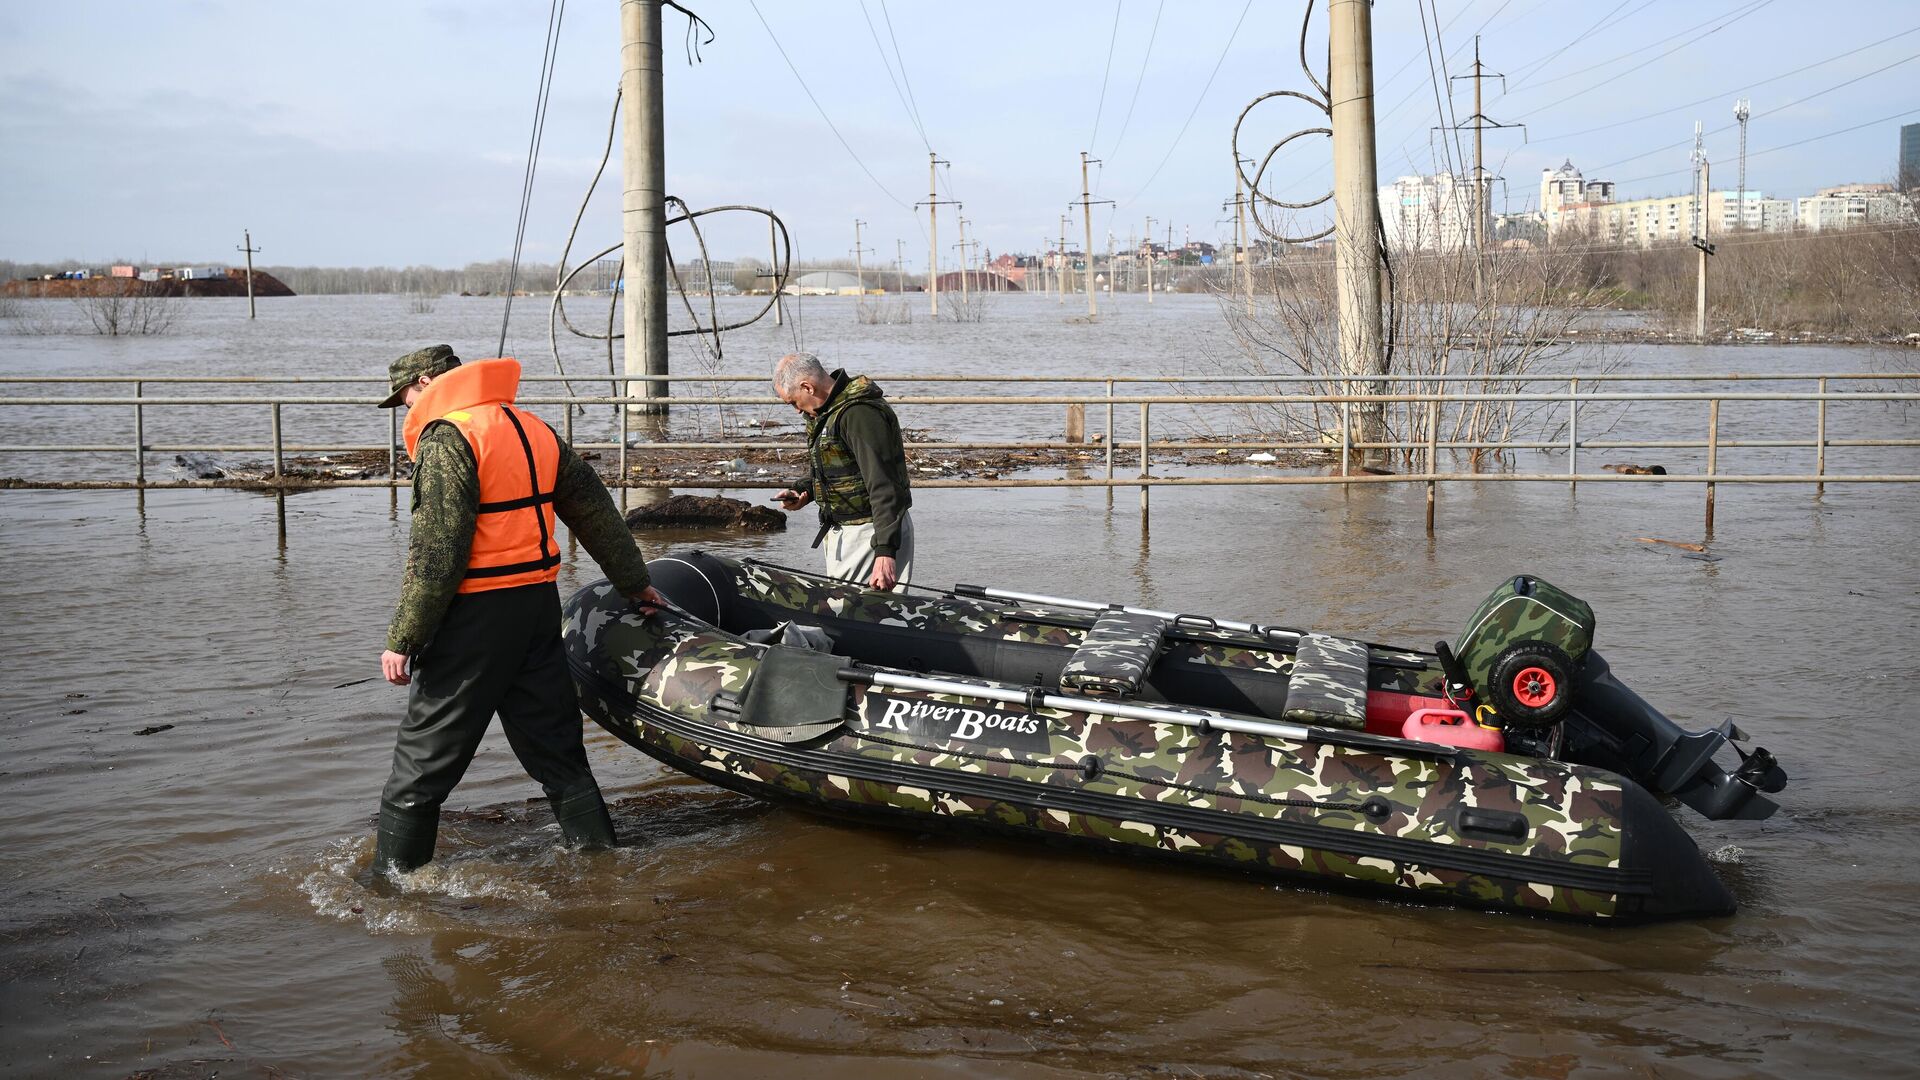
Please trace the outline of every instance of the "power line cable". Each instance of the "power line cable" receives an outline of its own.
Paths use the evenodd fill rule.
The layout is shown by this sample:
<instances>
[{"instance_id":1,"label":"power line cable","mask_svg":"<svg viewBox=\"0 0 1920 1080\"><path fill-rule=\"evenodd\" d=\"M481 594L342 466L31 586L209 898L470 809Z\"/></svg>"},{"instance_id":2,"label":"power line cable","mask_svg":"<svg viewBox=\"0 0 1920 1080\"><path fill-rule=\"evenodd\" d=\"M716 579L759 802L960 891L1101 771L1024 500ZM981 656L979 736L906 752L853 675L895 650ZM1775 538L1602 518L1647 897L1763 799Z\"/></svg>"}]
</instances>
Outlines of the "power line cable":
<instances>
[{"instance_id":1,"label":"power line cable","mask_svg":"<svg viewBox=\"0 0 1920 1080\"><path fill-rule=\"evenodd\" d=\"M757 6L756 0L749 0L749 4L763 25L780 54L823 120L849 155L873 183L891 200L912 214L912 208L896 196L877 178L851 146L825 111L793 63Z\"/></svg>"},{"instance_id":2,"label":"power line cable","mask_svg":"<svg viewBox=\"0 0 1920 1080\"><path fill-rule=\"evenodd\" d=\"M1761 0L1739 14L1730 17L1724 22L1678 44L1626 70L1604 78L1594 84L1516 117L1517 120L1540 114L1591 91L1615 82L1707 37L1770 5L1775 0Z\"/></svg>"},{"instance_id":3,"label":"power line cable","mask_svg":"<svg viewBox=\"0 0 1920 1080\"><path fill-rule=\"evenodd\" d=\"M1247 0L1222 51L1185 122L1165 154L1145 183L1121 206L1130 205L1150 187L1174 153L1204 101L1237 36L1252 5L1252 0Z\"/></svg>"},{"instance_id":4,"label":"power line cable","mask_svg":"<svg viewBox=\"0 0 1920 1080\"><path fill-rule=\"evenodd\" d=\"M1375 91L1376 98L1398 79L1415 61L1420 59L1422 54L1416 53L1411 55L1383 81L1376 82ZM1474 5L1469 4L1455 12L1447 21L1448 27ZM1418 93L1417 87L1396 105L1403 104L1407 99ZM1507 5L1503 3L1502 8ZM1495 15L1499 14L1497 9ZM1483 23L1482 30L1485 24Z\"/></svg>"},{"instance_id":5,"label":"power line cable","mask_svg":"<svg viewBox=\"0 0 1920 1080\"><path fill-rule=\"evenodd\" d=\"M1439 54L1440 71L1444 79L1446 111L1440 122L1447 124L1447 130L1452 138L1456 157L1465 169L1465 152L1459 141L1461 126L1458 121L1452 91L1453 78L1448 67L1448 60L1442 36L1443 30L1438 19L1437 0L1427 0L1434 15L1434 45Z\"/></svg>"},{"instance_id":6,"label":"power line cable","mask_svg":"<svg viewBox=\"0 0 1920 1080\"><path fill-rule=\"evenodd\" d=\"M1849 86L1920 58L1920 54L1914 54L1879 68L1767 110L1752 115L1749 119L1757 119L1774 114ZM1597 166L1595 172L1691 144L1690 138ZM1739 125L1736 121L1705 131L1704 135L1712 135L1731 130Z\"/></svg>"},{"instance_id":7,"label":"power line cable","mask_svg":"<svg viewBox=\"0 0 1920 1080\"><path fill-rule=\"evenodd\" d=\"M1422 26L1423 39L1430 76L1430 82L1436 104L1436 117L1441 124L1448 123L1448 108L1442 101L1442 84L1439 71L1434 67L1434 46L1428 32L1426 0L1415 0ZM1453 144L1442 134L1441 144L1449 172L1458 175L1453 152ZM1450 80L1447 84L1450 99Z\"/></svg>"},{"instance_id":8,"label":"power line cable","mask_svg":"<svg viewBox=\"0 0 1920 1080\"><path fill-rule=\"evenodd\" d=\"M1535 82L1527 81L1531 76L1518 81L1510 90L1503 91L1502 98L1509 93L1516 93L1529 88L1551 85L1632 57L1644 55L1646 51L1691 33L1729 16L1744 16L1757 6L1770 0L1744 0L1743 4L1662 37L1601 61L1555 75L1550 78ZM1621 22L1639 13L1646 4L1622 17Z\"/></svg>"},{"instance_id":9,"label":"power line cable","mask_svg":"<svg viewBox=\"0 0 1920 1080\"><path fill-rule=\"evenodd\" d=\"M551 0L546 40L543 46L542 64L517 219L515 238L510 262L499 342L498 355L504 356L513 296L516 284L518 266L524 247L524 240L548 105L550 101L552 76L556 65L559 30L564 14L564 0Z\"/></svg>"},{"instance_id":10,"label":"power line cable","mask_svg":"<svg viewBox=\"0 0 1920 1080\"><path fill-rule=\"evenodd\" d=\"M902 81L905 85L908 99L918 127L924 132L924 124L918 109L909 74L894 30L886 0L879 0L883 15L883 20L889 28L889 39L893 46Z\"/></svg>"},{"instance_id":11,"label":"power line cable","mask_svg":"<svg viewBox=\"0 0 1920 1080\"><path fill-rule=\"evenodd\" d=\"M1553 139L1569 139L1615 128L1674 113L1722 99L1731 95L1745 92L1825 65L1920 31L1920 25L1813 63L1751 83L1731 88L1678 106L1639 116L1569 133L1560 133L1547 137Z\"/></svg>"},{"instance_id":12,"label":"power line cable","mask_svg":"<svg viewBox=\"0 0 1920 1080\"><path fill-rule=\"evenodd\" d=\"M1122 11L1121 0L1116 0L1116 10L1105 64L1103 68L1103 79L1096 109L1096 115L1093 127L1093 132L1086 145L1089 151L1093 149L1097 140L1098 131L1104 108L1104 97L1107 89L1114 49Z\"/></svg>"},{"instance_id":13,"label":"power line cable","mask_svg":"<svg viewBox=\"0 0 1920 1080\"><path fill-rule=\"evenodd\" d=\"M1127 133L1157 36L1157 30L1166 0L1160 0L1149 36L1147 46L1130 100L1127 112L1116 140L1105 156L1111 158L1115 156Z\"/></svg>"},{"instance_id":14,"label":"power line cable","mask_svg":"<svg viewBox=\"0 0 1920 1080\"><path fill-rule=\"evenodd\" d=\"M1602 16L1592 25L1581 31L1553 52L1536 60L1521 64L1514 68L1514 81L1518 83L1545 67L1576 44L1590 39L1592 35L1605 28L1609 20L1622 9L1626 7L1631 0L1622 1ZM1648 0L1642 9L1653 1Z\"/></svg>"},{"instance_id":15,"label":"power line cable","mask_svg":"<svg viewBox=\"0 0 1920 1080\"><path fill-rule=\"evenodd\" d=\"M873 41L904 111L920 136L924 145L931 153L931 144L916 114L911 108L899 80L895 75L893 62L888 56L877 35L877 31L872 22L864 0L859 0L859 5Z\"/></svg>"},{"instance_id":16,"label":"power line cable","mask_svg":"<svg viewBox=\"0 0 1920 1080\"><path fill-rule=\"evenodd\" d=\"M1807 144L1919 113L1920 108L1913 108L1874 120L1827 132L1785 144L1748 153L1749 159ZM1680 174L1690 173L1692 169L1681 169L1629 179L1617 183L1628 184Z\"/></svg>"},{"instance_id":17,"label":"power line cable","mask_svg":"<svg viewBox=\"0 0 1920 1080\"><path fill-rule=\"evenodd\" d=\"M1377 113L1376 127L1384 125L1392 116L1396 114L1418 95L1418 87L1416 86L1383 113ZM1509 4L1509 0L1497 9L1474 32L1474 36L1481 35ZM1312 173L1297 177L1295 182L1299 182L1330 168L1330 161L1314 169ZM1529 14L1547 1L1541 0L1536 4L1515 16L1516 20ZM1420 58L1421 54L1412 54L1397 72L1404 69ZM1458 59L1460 54L1465 52L1467 46L1465 42L1454 51L1450 59ZM1391 77L1377 88L1376 95L1385 89L1386 85L1395 80ZM1464 8L1462 12L1457 12L1454 18L1448 20L1445 26L1450 27L1460 14L1464 13Z\"/></svg>"}]
</instances>

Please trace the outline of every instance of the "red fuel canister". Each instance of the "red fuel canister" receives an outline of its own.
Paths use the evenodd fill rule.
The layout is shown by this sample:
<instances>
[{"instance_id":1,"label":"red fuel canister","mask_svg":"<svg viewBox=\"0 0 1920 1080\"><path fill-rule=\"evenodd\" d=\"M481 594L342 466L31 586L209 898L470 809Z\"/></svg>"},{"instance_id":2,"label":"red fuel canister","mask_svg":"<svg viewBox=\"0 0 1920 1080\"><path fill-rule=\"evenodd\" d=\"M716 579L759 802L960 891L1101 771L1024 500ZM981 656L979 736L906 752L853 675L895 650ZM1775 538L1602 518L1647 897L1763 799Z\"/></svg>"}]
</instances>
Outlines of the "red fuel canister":
<instances>
[{"instance_id":1,"label":"red fuel canister","mask_svg":"<svg viewBox=\"0 0 1920 1080\"><path fill-rule=\"evenodd\" d=\"M1479 726L1463 711L1447 708L1424 708L1412 712L1407 718L1402 733L1404 738L1470 749L1504 752L1505 746L1504 737L1501 730Z\"/></svg>"}]
</instances>

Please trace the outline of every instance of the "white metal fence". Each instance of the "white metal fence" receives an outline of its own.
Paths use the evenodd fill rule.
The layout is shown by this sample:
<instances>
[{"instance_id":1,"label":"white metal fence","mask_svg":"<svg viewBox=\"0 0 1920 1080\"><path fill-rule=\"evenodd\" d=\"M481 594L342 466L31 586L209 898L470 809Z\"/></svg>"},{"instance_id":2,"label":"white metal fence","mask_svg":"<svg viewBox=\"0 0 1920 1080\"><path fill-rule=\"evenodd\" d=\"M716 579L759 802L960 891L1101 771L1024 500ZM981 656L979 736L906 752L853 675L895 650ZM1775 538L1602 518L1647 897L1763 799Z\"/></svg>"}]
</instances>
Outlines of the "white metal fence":
<instances>
[{"instance_id":1,"label":"white metal fence","mask_svg":"<svg viewBox=\"0 0 1920 1080\"><path fill-rule=\"evenodd\" d=\"M1920 375L1903 373L1707 374L1605 373L1567 376L1403 375L1328 378L1323 376L1018 376L876 375L884 385L911 387L887 399L902 411L972 406L998 409L1079 407L1104 411L1103 466L1061 471L1099 474L915 479L916 488L1137 487L1143 513L1150 488L1223 485L1423 484L1431 529L1437 488L1449 484L1524 483L1636 483L1702 485L1709 529L1717 484L1908 484L1920 482L1920 460L1899 460L1895 471L1830 471L1829 451L1920 449L1907 417ZM383 414L384 442L289 442L286 415L294 410L371 406L386 394L384 378L348 376L0 376L0 386L58 386L58 394L0 395L1 418L18 409L79 407L87 410L83 436L63 443L0 442L0 454L125 456L124 478L10 478L4 484L14 488L139 489L222 487L284 492L322 487L401 487L399 409ZM580 450L612 452L616 467L608 482L624 495L631 488L746 488L778 486L765 478L656 479L632 476L635 460L653 451L802 451L805 443L791 440L635 438L651 419L619 407L607 434L573 443ZM1243 409L1250 406L1318 406L1338 413L1337 437L1153 440L1154 409ZM1477 404L1543 406L1561 410L1564 438L1438 439L1443 409ZM1263 471L1207 476L1153 476L1153 455L1256 448L1329 453L1326 471ZM149 411L234 406L261 409L265 441L150 442L146 434ZM1582 409L1654 403L1699 407L1698 435L1682 438L1582 437ZM180 453L270 454L271 471L260 479L237 481L153 480L147 474L151 456ZM1582 454L1619 450L1704 451L1705 469L1652 475L1582 470ZM628 393L542 395L552 384L596 384L607 378L525 375L522 405L565 404L562 435L573 441L576 406L643 405L633 379ZM1355 408L1387 405L1426 409L1426 440L1353 441L1348 419ZM288 455L384 453L385 478L341 479L287 474ZM672 397L674 410L770 405L760 376L690 375L650 381L689 384L753 383L753 393ZM1458 453L1564 453L1565 471L1459 469ZM1721 454L1762 448L1806 451L1806 468L1722 471ZM1722 435L1722 405L1770 402L1777 429L1733 439ZM1090 448L1057 440L915 442L912 450L995 451ZM1855 415L1844 435L1830 431L1829 410L1835 404L1887 403L1885 430L1865 431ZM1116 409L1138 409L1137 438L1128 444L1137 474L1116 474ZM1410 471L1384 474L1348 468L1356 452L1398 452ZM373 387L375 391L327 396L300 391L309 386ZM940 393L942 384L990 384L993 393ZM1076 387L1080 392L1025 394L1025 385ZM1220 384L1264 393L1213 393ZM1804 417L1795 431L1786 429L1788 413ZM187 387L217 387L207 394L180 394ZM1647 384L1659 389L1617 389L1621 384ZM1170 387L1178 392L1147 393L1141 387ZM1456 464L1443 472L1443 451ZM1390 392L1359 392L1369 384Z\"/></svg>"}]
</instances>

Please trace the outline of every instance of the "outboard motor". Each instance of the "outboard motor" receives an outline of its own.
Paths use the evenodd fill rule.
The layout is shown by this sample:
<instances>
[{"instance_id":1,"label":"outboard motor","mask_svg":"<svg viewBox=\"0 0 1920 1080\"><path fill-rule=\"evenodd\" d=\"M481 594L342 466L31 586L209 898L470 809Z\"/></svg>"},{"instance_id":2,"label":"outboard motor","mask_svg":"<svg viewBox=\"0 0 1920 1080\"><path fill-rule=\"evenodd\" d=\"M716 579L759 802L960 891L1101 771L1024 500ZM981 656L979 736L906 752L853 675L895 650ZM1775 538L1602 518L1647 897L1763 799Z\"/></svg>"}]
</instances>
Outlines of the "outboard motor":
<instances>
[{"instance_id":1,"label":"outboard motor","mask_svg":"<svg viewBox=\"0 0 1920 1080\"><path fill-rule=\"evenodd\" d=\"M1762 796L1783 790L1788 776L1768 751L1739 747L1747 736L1730 720L1708 731L1688 732L1613 678L1605 660L1592 649L1595 620L1590 605L1538 578L1520 574L1499 586L1476 610L1454 649L1441 641L1436 647L1446 673L1448 697L1480 721L1502 729L1509 752L1557 757L1618 772L1654 792L1671 795L1710 818L1765 819L1777 806ZM1729 745L1740 756L1731 771L1712 760L1717 751Z\"/></svg>"}]
</instances>

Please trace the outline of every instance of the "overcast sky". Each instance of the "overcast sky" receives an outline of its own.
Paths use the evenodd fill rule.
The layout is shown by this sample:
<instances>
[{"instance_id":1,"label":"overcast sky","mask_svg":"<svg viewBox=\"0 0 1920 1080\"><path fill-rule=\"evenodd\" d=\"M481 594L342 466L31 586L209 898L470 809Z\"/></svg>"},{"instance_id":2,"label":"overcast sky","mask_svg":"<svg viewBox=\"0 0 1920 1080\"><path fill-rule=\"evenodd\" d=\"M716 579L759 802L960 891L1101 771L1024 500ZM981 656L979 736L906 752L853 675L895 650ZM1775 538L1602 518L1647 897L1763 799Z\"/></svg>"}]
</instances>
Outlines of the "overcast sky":
<instances>
[{"instance_id":1,"label":"overcast sky","mask_svg":"<svg viewBox=\"0 0 1920 1080\"><path fill-rule=\"evenodd\" d=\"M510 253L548 13L539 1L427 3L64 0L0 5L0 258L231 262L243 227L251 228L265 264L454 266ZM1080 191L1079 151L1097 155L1096 247L1140 233L1147 214L1198 240L1229 236L1230 130L1242 107L1266 90L1310 89L1296 59L1301 0L1161 0L934 3L888 0L733 0L688 0L717 35L688 63L685 16L666 10L667 188L696 206L743 202L773 207L792 229L799 258L846 256L860 217L872 260L889 264L901 239L910 267L925 267L928 146L948 160L941 196L963 199L970 232L995 252L1036 250ZM1487 115L1528 128L1487 133L1488 158L1508 183L1496 200L1517 211L1536 201L1540 170L1570 158L1591 177L1619 180L1621 198L1684 191L1694 119L1707 122L1716 186L1733 187L1738 146L1731 105L1741 91L1753 99L1747 188L1788 197L1836 183L1890 178L1901 124L1920 122L1920 5L1910 0L1626 0L1436 0L1449 72L1466 72L1477 30L1488 71L1507 73L1506 94L1489 82ZM529 260L556 259L600 156L619 71L616 0L567 3L526 245ZM1374 10L1381 177L1446 168L1417 2L1380 0ZM1324 138L1293 142L1274 166L1281 197L1314 198L1331 177ZM1267 102L1248 119L1241 152L1256 154L1315 117L1304 104ZM618 146L575 251L618 241ZM714 222L716 257L764 253L764 224ZM1308 55L1325 60L1324 3L1317 14ZM939 228L944 261L958 237L946 206ZM1459 120L1472 113L1471 83L1455 83ZM676 258L689 258L690 236L674 236ZM1771 154L1768 149L1866 125Z\"/></svg>"}]
</instances>

